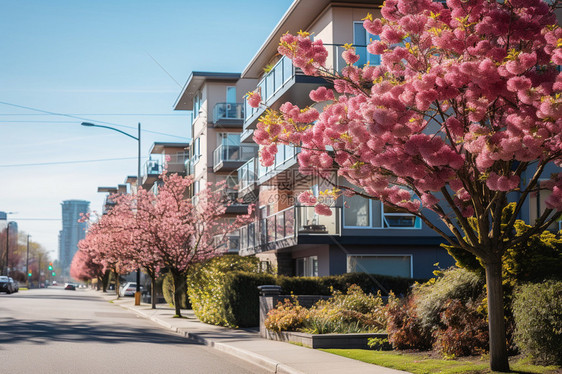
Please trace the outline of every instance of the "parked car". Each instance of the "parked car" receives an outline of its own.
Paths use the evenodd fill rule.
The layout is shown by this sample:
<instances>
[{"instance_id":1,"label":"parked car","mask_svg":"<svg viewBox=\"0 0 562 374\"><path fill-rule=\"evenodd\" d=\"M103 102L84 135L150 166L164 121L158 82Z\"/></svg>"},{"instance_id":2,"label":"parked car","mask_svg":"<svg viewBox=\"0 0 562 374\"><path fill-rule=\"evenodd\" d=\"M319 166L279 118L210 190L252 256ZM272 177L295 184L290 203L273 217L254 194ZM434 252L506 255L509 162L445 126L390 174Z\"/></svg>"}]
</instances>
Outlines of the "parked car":
<instances>
[{"instance_id":1,"label":"parked car","mask_svg":"<svg viewBox=\"0 0 562 374\"><path fill-rule=\"evenodd\" d=\"M66 283L64 289L67 290L76 290L76 286L74 284L70 283Z\"/></svg>"},{"instance_id":2,"label":"parked car","mask_svg":"<svg viewBox=\"0 0 562 374\"><path fill-rule=\"evenodd\" d=\"M126 296L134 296L134 295L136 291L136 286L137 286L136 282L128 282L119 290L121 291L121 295ZM143 287L141 285L140 289L142 292Z\"/></svg>"},{"instance_id":3,"label":"parked car","mask_svg":"<svg viewBox=\"0 0 562 374\"><path fill-rule=\"evenodd\" d=\"M19 290L19 286L18 282L14 280L14 279L10 277L9 279L12 284L13 292L18 292Z\"/></svg>"},{"instance_id":4,"label":"parked car","mask_svg":"<svg viewBox=\"0 0 562 374\"><path fill-rule=\"evenodd\" d=\"M14 287L13 282L10 277L4 276L0 276L0 292L5 292L8 294L10 294L14 292Z\"/></svg>"}]
</instances>

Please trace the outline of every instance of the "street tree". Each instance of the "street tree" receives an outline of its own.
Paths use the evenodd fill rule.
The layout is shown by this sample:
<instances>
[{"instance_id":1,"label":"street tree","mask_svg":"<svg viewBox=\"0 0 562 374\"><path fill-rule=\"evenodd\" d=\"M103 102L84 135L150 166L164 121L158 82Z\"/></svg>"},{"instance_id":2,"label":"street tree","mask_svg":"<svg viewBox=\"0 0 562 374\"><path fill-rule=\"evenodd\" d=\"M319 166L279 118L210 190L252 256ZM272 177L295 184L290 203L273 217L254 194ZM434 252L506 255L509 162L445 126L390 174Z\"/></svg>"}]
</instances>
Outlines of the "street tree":
<instances>
[{"instance_id":1,"label":"street tree","mask_svg":"<svg viewBox=\"0 0 562 374\"><path fill-rule=\"evenodd\" d=\"M249 214L239 216L234 223L227 224L222 218L228 205L224 198L224 185L209 185L191 199L187 197L189 189L193 182L193 178L164 172L161 177L162 186L158 190L157 194L141 189L134 195L116 199L117 203L113 210L134 212L132 223L129 227L131 240L128 246L129 250L138 251L138 255L134 261L146 268L150 267L157 271L161 268L165 268L171 273L174 285L175 315L181 318L181 293L187 291L179 287L184 284L187 273L191 267L221 253L216 244L224 239L227 233L234 230L240 225L248 220Z\"/></svg>"},{"instance_id":2,"label":"street tree","mask_svg":"<svg viewBox=\"0 0 562 374\"><path fill-rule=\"evenodd\" d=\"M367 48L368 53L380 56L380 66L358 66L359 52L349 44L341 55L348 65L341 72L333 71L328 62L329 53L319 39L312 40L307 33L284 34L277 50L309 75L324 77L333 84L311 91L310 98L315 102L325 104L321 113L317 109L285 103L278 111L268 111L261 117L253 139L262 146L260 153L262 165L273 164L278 144L294 144L302 148L298 157L301 173L327 175L333 168L354 187L333 189L332 195L356 194L381 201L399 211L413 214L438 233L451 246L471 253L479 259L485 269L488 297L488 314L490 338L490 363L493 370L508 371L502 288L502 256L507 250L527 241L531 236L544 231L562 215L562 175L559 168L562 163L562 77L557 69L562 63L562 29L558 26L554 11L556 3L537 0L450 0L446 2L426 0L386 0L381 9L381 20L368 15L362 24L373 37ZM532 193L548 195L545 208L524 234L515 236L514 224ZM309 191L299 198L304 203L316 206L317 213L330 213ZM517 202L513 215L502 225L501 216L509 201ZM249 93L248 103L255 107L261 102L260 92ZM444 225L435 225L431 214L440 218Z\"/></svg>"}]
</instances>

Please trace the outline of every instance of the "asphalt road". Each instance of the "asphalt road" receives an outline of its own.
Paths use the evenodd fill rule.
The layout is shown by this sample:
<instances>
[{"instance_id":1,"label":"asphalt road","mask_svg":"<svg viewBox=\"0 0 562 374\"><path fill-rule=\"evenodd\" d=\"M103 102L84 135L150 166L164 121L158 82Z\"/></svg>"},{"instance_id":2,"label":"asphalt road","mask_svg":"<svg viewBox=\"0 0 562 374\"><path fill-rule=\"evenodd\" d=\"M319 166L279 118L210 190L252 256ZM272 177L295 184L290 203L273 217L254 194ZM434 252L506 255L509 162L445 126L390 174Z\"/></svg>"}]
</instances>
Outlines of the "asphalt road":
<instances>
[{"instance_id":1,"label":"asphalt road","mask_svg":"<svg viewBox=\"0 0 562 374\"><path fill-rule=\"evenodd\" d=\"M134 313L115 306L86 290L66 291L60 287L25 291L10 295L0 294L0 374L7 374L65 374L158 373L170 374L175 373L266 373L261 369L229 355L195 343L164 330L148 320L138 317Z\"/></svg>"}]
</instances>

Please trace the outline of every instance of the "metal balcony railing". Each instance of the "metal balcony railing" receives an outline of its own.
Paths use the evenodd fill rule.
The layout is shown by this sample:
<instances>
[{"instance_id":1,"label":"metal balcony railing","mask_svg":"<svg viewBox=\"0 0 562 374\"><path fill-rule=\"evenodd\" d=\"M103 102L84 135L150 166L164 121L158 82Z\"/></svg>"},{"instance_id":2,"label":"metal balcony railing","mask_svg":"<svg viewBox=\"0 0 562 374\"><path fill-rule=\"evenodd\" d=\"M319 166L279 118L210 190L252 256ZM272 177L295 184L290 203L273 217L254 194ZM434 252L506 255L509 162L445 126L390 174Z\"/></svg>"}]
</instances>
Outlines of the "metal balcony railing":
<instances>
[{"instance_id":1,"label":"metal balcony railing","mask_svg":"<svg viewBox=\"0 0 562 374\"><path fill-rule=\"evenodd\" d=\"M226 162L245 162L249 160L255 156L257 152L258 146L254 144L242 145L226 145L222 144L214 150L213 155L213 166L216 167L220 164Z\"/></svg>"},{"instance_id":2,"label":"metal balcony railing","mask_svg":"<svg viewBox=\"0 0 562 374\"><path fill-rule=\"evenodd\" d=\"M244 226L239 229L240 243L240 250L250 250L275 244L286 239L296 238L300 235L340 235L341 231L341 208L337 207L329 208L333 211L331 216L318 215L314 210L314 207L300 206L293 206L262 219Z\"/></svg>"},{"instance_id":3,"label":"metal balcony railing","mask_svg":"<svg viewBox=\"0 0 562 374\"><path fill-rule=\"evenodd\" d=\"M213 123L218 123L224 120L244 120L244 107L243 103L217 103L213 109Z\"/></svg>"}]
</instances>

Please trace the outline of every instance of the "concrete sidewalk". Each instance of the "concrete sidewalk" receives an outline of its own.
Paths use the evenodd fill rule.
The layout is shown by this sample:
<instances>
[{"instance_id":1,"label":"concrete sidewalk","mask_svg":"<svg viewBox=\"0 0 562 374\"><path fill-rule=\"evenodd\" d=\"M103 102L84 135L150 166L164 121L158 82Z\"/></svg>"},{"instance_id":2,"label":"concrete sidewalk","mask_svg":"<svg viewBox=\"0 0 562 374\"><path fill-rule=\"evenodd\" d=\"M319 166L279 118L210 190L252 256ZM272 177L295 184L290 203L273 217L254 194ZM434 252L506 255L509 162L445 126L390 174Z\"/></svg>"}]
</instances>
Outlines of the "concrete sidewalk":
<instances>
[{"instance_id":1,"label":"concrete sidewalk","mask_svg":"<svg viewBox=\"0 0 562 374\"><path fill-rule=\"evenodd\" d=\"M173 318L175 311L166 304L158 304L156 309L152 309L149 304L134 305L134 299L123 297L117 300L115 294L105 294L95 291L91 292L121 307L135 312L140 316L151 320L172 331L188 338L250 362L273 373L302 374L320 373L325 374L359 373L394 374L406 372L386 368L350 359L320 351L282 342L268 340L260 338L257 329L231 329L202 323L196 318L191 310L182 310L182 315L187 318Z\"/></svg>"}]
</instances>

